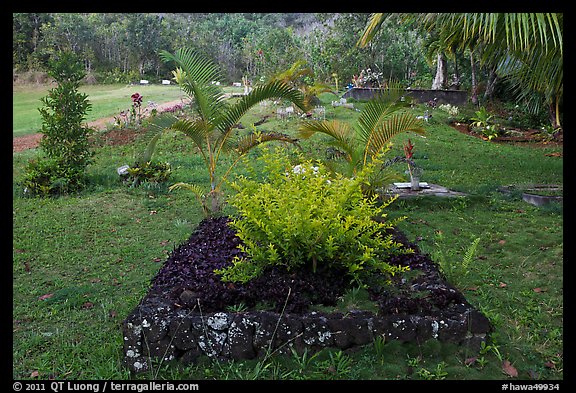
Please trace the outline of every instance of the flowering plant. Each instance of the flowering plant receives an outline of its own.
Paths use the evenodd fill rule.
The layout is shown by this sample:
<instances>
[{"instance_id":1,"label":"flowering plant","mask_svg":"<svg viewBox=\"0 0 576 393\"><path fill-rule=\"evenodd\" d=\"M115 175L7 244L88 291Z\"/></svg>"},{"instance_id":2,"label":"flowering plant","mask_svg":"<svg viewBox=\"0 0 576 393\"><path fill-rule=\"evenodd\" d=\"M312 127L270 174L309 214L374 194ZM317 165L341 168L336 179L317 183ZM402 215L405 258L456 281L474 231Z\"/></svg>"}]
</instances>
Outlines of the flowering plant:
<instances>
[{"instance_id":1,"label":"flowering plant","mask_svg":"<svg viewBox=\"0 0 576 393\"><path fill-rule=\"evenodd\" d=\"M409 173L410 173L410 177L412 178L412 167L410 163L412 158L413 154L414 145L412 143L410 139L408 139L408 143L403 146L404 148L404 152L406 160L407 160Z\"/></svg>"},{"instance_id":2,"label":"flowering plant","mask_svg":"<svg viewBox=\"0 0 576 393\"><path fill-rule=\"evenodd\" d=\"M367 85L373 85L380 86L381 84L380 79L383 74L382 72L378 73L373 71L369 68L361 71L359 76L355 75L353 76L352 81L355 87L364 87Z\"/></svg>"},{"instance_id":3,"label":"flowering plant","mask_svg":"<svg viewBox=\"0 0 576 393\"><path fill-rule=\"evenodd\" d=\"M440 109L446 112L451 116L454 117L458 115L459 111L459 110L457 106L453 106L449 104L442 104L438 106L438 109Z\"/></svg>"},{"instance_id":4,"label":"flowering plant","mask_svg":"<svg viewBox=\"0 0 576 393\"><path fill-rule=\"evenodd\" d=\"M140 125L142 116L141 111L142 102L143 96L138 93L135 93L131 95L132 103L133 105L130 111L131 116L130 123L135 122Z\"/></svg>"}]
</instances>

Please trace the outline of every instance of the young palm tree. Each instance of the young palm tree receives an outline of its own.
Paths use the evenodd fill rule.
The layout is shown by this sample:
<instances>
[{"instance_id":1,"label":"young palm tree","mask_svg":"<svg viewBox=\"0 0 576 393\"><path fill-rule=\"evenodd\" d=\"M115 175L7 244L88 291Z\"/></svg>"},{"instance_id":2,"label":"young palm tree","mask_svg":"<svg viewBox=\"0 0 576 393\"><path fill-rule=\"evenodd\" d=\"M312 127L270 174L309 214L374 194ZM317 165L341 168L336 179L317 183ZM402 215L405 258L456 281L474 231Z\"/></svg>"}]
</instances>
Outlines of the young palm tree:
<instances>
[{"instance_id":1,"label":"young palm tree","mask_svg":"<svg viewBox=\"0 0 576 393\"><path fill-rule=\"evenodd\" d=\"M393 137L401 133L410 131L420 134L425 133L421 121L412 114L401 110L407 106L407 102L400 100L402 89L393 87L386 90L368 102L360 114L355 126L350 126L349 123L333 120L312 120L304 121L299 129L299 137L308 138L317 132L331 137L330 145L343 153L343 157L347 164L345 170L347 176L353 176L363 167L368 164L381 161L381 156L388 151ZM391 177L383 171L379 171L376 178L370 179L370 187L364 190L369 196L382 186L388 184Z\"/></svg>"},{"instance_id":2,"label":"young palm tree","mask_svg":"<svg viewBox=\"0 0 576 393\"><path fill-rule=\"evenodd\" d=\"M184 183L173 184L169 189L185 188L193 192L202 205L205 215L209 216L218 213L222 207L221 186L226 176L244 154L257 145L270 141L279 141L295 143L295 139L280 133L255 132L244 136L237 135L235 126L250 109L263 100L280 98L288 100L304 111L308 109L305 104L303 93L281 81L273 81L256 87L234 104L230 104L221 88L212 82L221 79L221 71L215 64L190 49L181 49L172 54L166 51L159 53L164 62L175 62L177 67L173 72L174 79L191 99L193 115L181 118L165 113L158 116L152 123L152 129L157 132L151 140L151 145L155 144L162 132L168 130L176 130L186 135L199 150L210 178L210 189L207 193L199 185ZM219 177L218 163L223 153L234 151L238 156L224 173Z\"/></svg>"}]
</instances>

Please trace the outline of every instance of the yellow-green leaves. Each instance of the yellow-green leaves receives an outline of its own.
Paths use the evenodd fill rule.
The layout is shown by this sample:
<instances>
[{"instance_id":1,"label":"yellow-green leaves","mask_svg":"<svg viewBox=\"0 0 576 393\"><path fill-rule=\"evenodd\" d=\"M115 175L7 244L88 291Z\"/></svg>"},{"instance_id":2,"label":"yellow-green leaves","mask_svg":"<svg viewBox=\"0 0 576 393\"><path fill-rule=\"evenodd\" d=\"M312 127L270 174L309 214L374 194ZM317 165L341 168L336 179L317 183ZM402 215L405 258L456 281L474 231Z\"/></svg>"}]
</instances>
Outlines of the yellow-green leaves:
<instances>
[{"instance_id":1,"label":"yellow-green leaves","mask_svg":"<svg viewBox=\"0 0 576 393\"><path fill-rule=\"evenodd\" d=\"M250 273L253 279L272 266L282 266L289 270L308 269L317 274L334 269L345 272L351 279L360 283L369 274L375 272L386 276L402 270L398 267L389 265L386 261L389 256L401 248L386 233L397 221L386 220L385 205L376 204L375 198L365 198L362 188L374 166L369 164L353 179L331 174L321 163L301 160L297 163L291 161L285 151L279 149L274 153L264 152L260 159L263 163L263 171L268 175L264 181L240 176L231 186L237 193L229 198L229 203L238 211L238 217L231 224L244 245L243 249L247 258L237 261L228 268L217 271L224 281L246 282ZM376 221L372 218L380 216L381 220ZM254 264L252 269L247 264Z\"/></svg>"}]
</instances>

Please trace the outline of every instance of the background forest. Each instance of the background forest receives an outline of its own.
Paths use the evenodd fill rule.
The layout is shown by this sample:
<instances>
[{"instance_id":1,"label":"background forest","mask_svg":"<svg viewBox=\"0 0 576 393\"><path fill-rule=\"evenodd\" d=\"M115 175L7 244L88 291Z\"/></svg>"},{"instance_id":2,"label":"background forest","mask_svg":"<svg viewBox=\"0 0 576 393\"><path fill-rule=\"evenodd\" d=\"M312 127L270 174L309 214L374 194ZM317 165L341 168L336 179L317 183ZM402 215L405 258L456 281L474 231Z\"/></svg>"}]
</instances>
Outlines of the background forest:
<instances>
[{"instance_id":1,"label":"background forest","mask_svg":"<svg viewBox=\"0 0 576 393\"><path fill-rule=\"evenodd\" d=\"M88 83L130 83L144 78L156 82L171 76L169 67L157 56L160 50L172 51L181 47L194 49L214 60L221 66L227 79L224 83L239 82L244 76L254 81L285 70L297 60L305 60L314 75L314 82L335 84L338 77L339 87L345 87L361 70L371 68L373 72L381 73L381 80L398 80L406 86L430 88L436 71L438 45L434 45L434 38L417 24L407 24L394 17L388 19L381 27L377 36L365 48L355 45L370 17L368 13L131 13L15 13L13 17L13 63L14 81L31 82L44 82L44 70L51 55L57 51L71 50L83 58ZM469 87L471 79L471 58L461 50L447 54L448 84L456 77L460 89ZM481 84L489 79L490 71L479 68L477 77Z\"/></svg>"}]
</instances>

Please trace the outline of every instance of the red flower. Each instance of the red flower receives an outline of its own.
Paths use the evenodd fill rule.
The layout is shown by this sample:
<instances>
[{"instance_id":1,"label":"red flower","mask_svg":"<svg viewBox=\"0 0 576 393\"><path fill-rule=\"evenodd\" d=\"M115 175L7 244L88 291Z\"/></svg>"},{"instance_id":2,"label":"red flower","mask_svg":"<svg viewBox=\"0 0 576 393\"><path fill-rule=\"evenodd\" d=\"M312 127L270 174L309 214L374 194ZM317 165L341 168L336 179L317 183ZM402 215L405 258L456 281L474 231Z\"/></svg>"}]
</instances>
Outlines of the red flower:
<instances>
[{"instance_id":1,"label":"red flower","mask_svg":"<svg viewBox=\"0 0 576 393\"><path fill-rule=\"evenodd\" d=\"M407 159L411 159L413 155L413 150L414 146L411 141L412 140L408 139L408 144L405 144L404 146L404 150L405 156Z\"/></svg>"},{"instance_id":2,"label":"red flower","mask_svg":"<svg viewBox=\"0 0 576 393\"><path fill-rule=\"evenodd\" d=\"M135 93L131 95L131 99L132 99L134 105L136 106L140 106L142 102L143 96L142 97L139 93Z\"/></svg>"}]
</instances>

